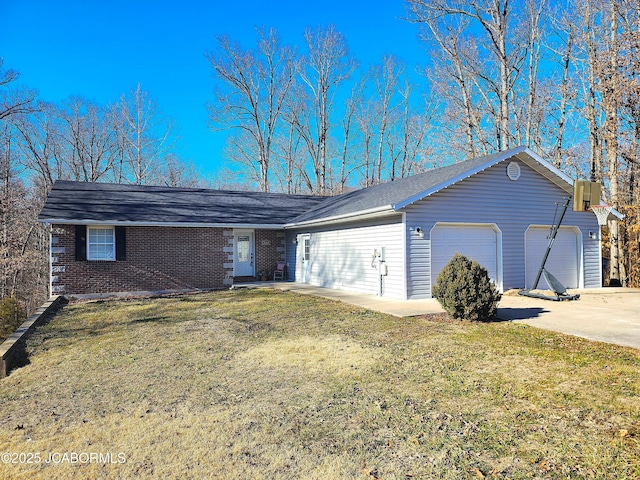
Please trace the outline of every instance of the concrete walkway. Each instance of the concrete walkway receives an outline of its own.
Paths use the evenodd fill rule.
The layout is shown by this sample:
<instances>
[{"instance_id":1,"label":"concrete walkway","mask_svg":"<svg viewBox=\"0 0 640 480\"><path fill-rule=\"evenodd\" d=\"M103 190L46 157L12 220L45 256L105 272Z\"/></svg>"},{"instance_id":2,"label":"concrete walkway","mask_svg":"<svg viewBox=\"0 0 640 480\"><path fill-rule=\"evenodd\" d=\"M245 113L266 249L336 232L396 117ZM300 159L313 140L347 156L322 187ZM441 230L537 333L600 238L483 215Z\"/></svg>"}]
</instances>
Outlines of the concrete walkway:
<instances>
[{"instance_id":1,"label":"concrete walkway","mask_svg":"<svg viewBox=\"0 0 640 480\"><path fill-rule=\"evenodd\" d=\"M580 300L559 302L520 296L516 292L503 295L498 307L498 318L507 321L512 321L576 336L640 349L640 289L618 288L570 290L581 295ZM257 282L253 283L235 285L234 288L271 288L337 300L369 309L401 317L438 313L445 312L436 299L416 300L396 300L382 297L288 282Z\"/></svg>"},{"instance_id":2,"label":"concrete walkway","mask_svg":"<svg viewBox=\"0 0 640 480\"><path fill-rule=\"evenodd\" d=\"M290 282L255 282L249 283L236 284L233 288L270 288L285 291L289 291L301 294L306 294L339 301L384 313L402 317L445 312L436 299L418 300L399 300L342 290L314 286Z\"/></svg>"}]
</instances>

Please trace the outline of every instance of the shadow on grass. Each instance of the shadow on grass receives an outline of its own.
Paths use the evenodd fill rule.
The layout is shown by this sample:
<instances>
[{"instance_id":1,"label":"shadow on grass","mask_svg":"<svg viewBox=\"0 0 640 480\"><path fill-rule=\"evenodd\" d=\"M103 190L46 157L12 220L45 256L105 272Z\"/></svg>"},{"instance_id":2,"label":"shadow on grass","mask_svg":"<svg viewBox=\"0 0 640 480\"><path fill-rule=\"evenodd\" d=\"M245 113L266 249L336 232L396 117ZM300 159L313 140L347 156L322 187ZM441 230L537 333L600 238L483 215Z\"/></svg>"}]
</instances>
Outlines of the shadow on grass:
<instances>
[{"instance_id":1,"label":"shadow on grass","mask_svg":"<svg viewBox=\"0 0 640 480\"><path fill-rule=\"evenodd\" d=\"M539 317L543 313L547 312L549 311L539 307L532 307L530 308L498 308L498 312L494 320L498 322L505 321L522 320L534 318Z\"/></svg>"},{"instance_id":2,"label":"shadow on grass","mask_svg":"<svg viewBox=\"0 0 640 480\"><path fill-rule=\"evenodd\" d=\"M190 309L185 313L177 309L171 309L170 313L165 314L149 303L149 308L145 308L141 311L132 311L127 314L127 307L146 307L146 305L128 303L124 300L117 303L113 301L100 301L81 304L81 308L74 304L75 310L68 313L73 317L73 321L69 321L68 317L61 318L59 322L41 330L33 342L39 344L52 339L64 339L71 343L83 337L96 337L115 332L120 328L153 323L160 324L177 324L192 321L198 318L198 308ZM198 305L194 303L190 305Z\"/></svg>"},{"instance_id":3,"label":"shadow on grass","mask_svg":"<svg viewBox=\"0 0 640 480\"><path fill-rule=\"evenodd\" d=\"M21 368L30 364L29 356L30 354L27 347L27 343L31 337L37 334L36 330L50 323L53 318L69 303L66 298L62 297L56 301L26 330L14 345L12 350L5 358L8 368L7 374L17 368ZM1 344L4 340L3 338L0 342Z\"/></svg>"}]
</instances>

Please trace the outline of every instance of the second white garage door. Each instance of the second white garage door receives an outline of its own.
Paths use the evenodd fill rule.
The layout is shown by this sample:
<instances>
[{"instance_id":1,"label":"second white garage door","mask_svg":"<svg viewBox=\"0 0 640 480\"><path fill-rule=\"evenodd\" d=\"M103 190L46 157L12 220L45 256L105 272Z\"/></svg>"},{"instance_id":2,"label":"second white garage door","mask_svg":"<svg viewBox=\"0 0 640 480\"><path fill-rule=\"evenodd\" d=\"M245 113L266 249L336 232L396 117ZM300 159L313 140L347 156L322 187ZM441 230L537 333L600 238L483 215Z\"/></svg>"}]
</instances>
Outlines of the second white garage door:
<instances>
[{"instance_id":1,"label":"second white garage door","mask_svg":"<svg viewBox=\"0 0 640 480\"><path fill-rule=\"evenodd\" d=\"M565 288L579 288L579 249L578 234L573 227L560 227L556 236L551 252L544 268L560 281ZM532 288L549 241L547 237L550 231L550 227L542 227L532 226L527 230L525 239L526 263L526 288ZM548 288L542 276L537 288L542 289Z\"/></svg>"},{"instance_id":2,"label":"second white garage door","mask_svg":"<svg viewBox=\"0 0 640 480\"><path fill-rule=\"evenodd\" d=\"M499 253L500 242L497 227L491 225L461 224L437 224L431 231L431 278L434 285L439 273L455 254L459 253L478 262L486 268L492 281L501 289L501 268L499 260Z\"/></svg>"}]
</instances>

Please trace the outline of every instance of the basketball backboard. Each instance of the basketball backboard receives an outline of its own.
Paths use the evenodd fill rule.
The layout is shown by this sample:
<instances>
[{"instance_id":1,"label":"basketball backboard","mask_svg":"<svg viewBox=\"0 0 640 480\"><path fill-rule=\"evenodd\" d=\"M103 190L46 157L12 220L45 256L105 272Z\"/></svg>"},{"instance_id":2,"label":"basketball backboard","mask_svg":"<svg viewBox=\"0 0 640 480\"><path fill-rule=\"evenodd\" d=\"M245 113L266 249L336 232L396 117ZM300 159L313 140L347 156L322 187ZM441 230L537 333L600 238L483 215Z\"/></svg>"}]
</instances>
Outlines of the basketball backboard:
<instances>
[{"instance_id":1,"label":"basketball backboard","mask_svg":"<svg viewBox=\"0 0 640 480\"><path fill-rule=\"evenodd\" d=\"M573 202L574 200L573 210L581 212L589 210L590 207L594 205L599 205L601 200L601 184L597 182L593 182L586 180L576 180L574 183L574 187Z\"/></svg>"}]
</instances>

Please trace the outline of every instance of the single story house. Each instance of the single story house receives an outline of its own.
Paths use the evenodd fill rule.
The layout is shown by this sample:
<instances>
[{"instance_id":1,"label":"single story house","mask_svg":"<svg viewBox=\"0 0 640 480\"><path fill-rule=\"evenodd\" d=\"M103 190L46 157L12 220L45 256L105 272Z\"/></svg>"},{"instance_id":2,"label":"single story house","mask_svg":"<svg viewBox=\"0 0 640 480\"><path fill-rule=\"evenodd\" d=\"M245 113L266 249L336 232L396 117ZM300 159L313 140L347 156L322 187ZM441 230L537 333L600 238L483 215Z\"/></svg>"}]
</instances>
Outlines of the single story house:
<instances>
[{"instance_id":1,"label":"single story house","mask_svg":"<svg viewBox=\"0 0 640 480\"><path fill-rule=\"evenodd\" d=\"M51 226L51 294L77 294L192 289L221 289L242 281L255 279L263 270L271 273L278 263L285 263L287 280L402 299L431 298L431 288L442 268L457 251L482 263L499 289L531 288L548 242L547 237L558 208L573 192L573 180L529 149L520 147L454 164L409 177L331 197L57 181L38 219ZM598 222L592 212L578 212L568 209L546 266L567 288L590 288L602 285L602 264Z\"/></svg>"}]
</instances>

